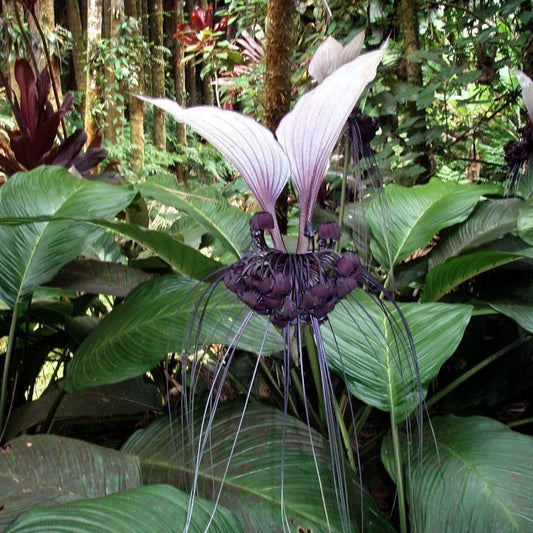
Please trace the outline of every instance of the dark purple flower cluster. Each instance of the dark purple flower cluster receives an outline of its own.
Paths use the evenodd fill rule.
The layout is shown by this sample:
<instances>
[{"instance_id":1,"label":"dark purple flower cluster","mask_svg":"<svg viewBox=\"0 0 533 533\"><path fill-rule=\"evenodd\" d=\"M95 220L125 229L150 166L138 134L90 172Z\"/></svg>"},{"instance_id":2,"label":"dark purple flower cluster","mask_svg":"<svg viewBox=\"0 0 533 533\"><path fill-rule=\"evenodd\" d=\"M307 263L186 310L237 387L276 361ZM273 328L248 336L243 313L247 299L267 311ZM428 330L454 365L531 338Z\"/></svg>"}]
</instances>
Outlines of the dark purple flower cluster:
<instances>
[{"instance_id":1,"label":"dark purple flower cluster","mask_svg":"<svg viewBox=\"0 0 533 533\"><path fill-rule=\"evenodd\" d=\"M321 226L318 233L318 250L299 254L264 248L258 249L229 267L224 278L225 286L253 310L260 314L269 316L272 323L279 328L299 322L309 322L310 318L324 319L340 300L344 298L363 282L364 274L359 258L351 252L340 254L332 250L332 244L339 238L340 230L337 224L328 223ZM260 213L264 220L253 218L250 225L252 234L256 243L261 231L260 226L269 227L268 214Z\"/></svg>"},{"instance_id":2,"label":"dark purple flower cluster","mask_svg":"<svg viewBox=\"0 0 533 533\"><path fill-rule=\"evenodd\" d=\"M363 114L360 108L356 106L352 112L349 121L351 122L352 126L356 128L361 144L365 145L371 142L379 128L379 122L375 119L365 114Z\"/></svg>"},{"instance_id":3,"label":"dark purple flower cluster","mask_svg":"<svg viewBox=\"0 0 533 533\"><path fill-rule=\"evenodd\" d=\"M527 161L529 157L533 155L533 125L528 124L523 128L520 129L521 139L517 141L509 141L504 145L505 161L511 170Z\"/></svg>"}]
</instances>

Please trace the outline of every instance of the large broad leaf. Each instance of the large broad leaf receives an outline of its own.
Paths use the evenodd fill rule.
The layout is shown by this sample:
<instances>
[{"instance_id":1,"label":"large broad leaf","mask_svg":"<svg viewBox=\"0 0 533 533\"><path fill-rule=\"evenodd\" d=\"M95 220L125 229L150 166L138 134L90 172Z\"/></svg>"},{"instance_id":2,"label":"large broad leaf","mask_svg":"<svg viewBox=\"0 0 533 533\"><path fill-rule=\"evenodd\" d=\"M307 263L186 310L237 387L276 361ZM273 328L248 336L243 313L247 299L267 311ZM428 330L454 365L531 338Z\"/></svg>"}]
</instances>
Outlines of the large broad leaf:
<instances>
[{"instance_id":1,"label":"large broad leaf","mask_svg":"<svg viewBox=\"0 0 533 533\"><path fill-rule=\"evenodd\" d=\"M169 485L160 484L131 489L105 497L57 505L52 508L37 508L26 512L8 529L9 533L26 532L42 533L44 531L65 531L91 533L145 533L149 532L166 533L175 533L183 530L187 513L188 495ZM212 503L198 498L195 503L195 512L188 531L192 533L201 533L205 531L214 507ZM226 510L220 507L213 522L209 526L209 531L216 533L238 533L242 531L234 517Z\"/></svg>"},{"instance_id":2,"label":"large broad leaf","mask_svg":"<svg viewBox=\"0 0 533 533\"><path fill-rule=\"evenodd\" d=\"M221 268L222 264L161 231L156 231L134 224L122 222L116 222L104 219L81 219L77 217L46 215L38 215L40 216L12 217L0 219L0 224L12 226L23 226L38 222L55 223L59 222L77 224L81 222L99 228L108 229L136 242L152 252L173 267L176 272L197 279L203 279L216 270Z\"/></svg>"},{"instance_id":3,"label":"large broad leaf","mask_svg":"<svg viewBox=\"0 0 533 533\"><path fill-rule=\"evenodd\" d=\"M533 304L519 301L499 301L490 303L490 307L516 321L520 326L531 333L533 333Z\"/></svg>"},{"instance_id":4,"label":"large broad leaf","mask_svg":"<svg viewBox=\"0 0 533 533\"><path fill-rule=\"evenodd\" d=\"M531 195L526 203L522 207L520 210L517 223L518 235L526 242L531 245L533 245L533 195Z\"/></svg>"},{"instance_id":5,"label":"large broad leaf","mask_svg":"<svg viewBox=\"0 0 533 533\"><path fill-rule=\"evenodd\" d=\"M472 215L451 234L429 256L429 270L451 257L457 256L469 249L475 248L497 239L516 228L518 214L523 201L517 198L508 198L496 200L487 200L479 204Z\"/></svg>"},{"instance_id":6,"label":"large broad leaf","mask_svg":"<svg viewBox=\"0 0 533 533\"><path fill-rule=\"evenodd\" d=\"M484 194L498 194L502 187L495 185L482 186L469 184L460 184L432 179L428 184L409 188L393 185L387 186L383 194L375 198L370 204L367 217L372 237L371 246L373 254L380 264L390 269L418 249L427 245L439 230L449 227L466 219Z\"/></svg>"},{"instance_id":7,"label":"large broad leaf","mask_svg":"<svg viewBox=\"0 0 533 533\"><path fill-rule=\"evenodd\" d=\"M131 239L140 244L157 255L173 267L175 271L183 275L192 277L196 279L202 279L222 266L221 264L169 235L161 231L155 231L133 224L118 222L114 222L103 220L92 221L101 226L114 231Z\"/></svg>"},{"instance_id":8,"label":"large broad leaf","mask_svg":"<svg viewBox=\"0 0 533 533\"><path fill-rule=\"evenodd\" d=\"M11 220L42 215L77 219L77 221L63 220L33 223L16 226L3 227L0 233L0 246L2 250L0 257L0 297L12 307L17 300L25 298L39 285L52 279L62 266L76 257L102 231L83 222L86 218L111 217L126 207L136 195L132 186L116 186L76 178L62 167L40 167L28 173L19 173L6 182L0 191L0 225L3 219Z\"/></svg>"},{"instance_id":9,"label":"large broad leaf","mask_svg":"<svg viewBox=\"0 0 533 533\"><path fill-rule=\"evenodd\" d=\"M438 265L429 272L426 278L426 285L421 297L423 302L437 301L448 292L465 281L475 276L492 269L523 258L524 253L516 253L493 251L480 251L449 259L444 263Z\"/></svg>"},{"instance_id":10,"label":"large broad leaf","mask_svg":"<svg viewBox=\"0 0 533 533\"><path fill-rule=\"evenodd\" d=\"M4 529L21 513L37 505L53 505L82 498L95 498L141 485L139 462L136 457L76 440L57 436L43 435L19 437L5 445L0 456L0 489L2 508L0 515L0 530Z\"/></svg>"},{"instance_id":11,"label":"large broad leaf","mask_svg":"<svg viewBox=\"0 0 533 533\"><path fill-rule=\"evenodd\" d=\"M398 304L408 326L416 352L416 365L409 344L409 337L397 311L391 304L383 304L387 310L387 314L376 300L358 289L346 300L344 305L339 304L329 316L329 320L321 326L330 367L346 381L352 393L365 402L385 411L393 411L396 421L404 420L420 403L428 383L436 377L441 366L454 352L462 337L471 315L472 307L467 305L429 304Z\"/></svg>"},{"instance_id":12,"label":"large broad leaf","mask_svg":"<svg viewBox=\"0 0 533 533\"><path fill-rule=\"evenodd\" d=\"M69 365L66 379L61 384L69 392L76 392L88 387L121 381L142 374L151 369L170 352L180 352L184 350L194 350L197 343L237 344L243 349L268 355L283 350L282 338L273 327L269 327L267 318L254 315L244 331L238 330L248 314L248 309L220 283L211 294L207 285L185 278L166 276L145 283L136 288L120 306L116 307L86 339L80 346ZM210 304L203 313L201 305L197 310L201 297L209 295ZM199 320L202 328L198 331Z\"/></svg>"},{"instance_id":13,"label":"large broad leaf","mask_svg":"<svg viewBox=\"0 0 533 533\"><path fill-rule=\"evenodd\" d=\"M290 531L343 531L337 504L328 441L296 419L286 418L279 410L253 403L249 406L241 427L242 402L232 402L221 405L214 420L207 450L200 468L198 491L201 496L212 499L216 496L228 459L232 455L220 502L238 518L244 531L278 532L284 530L281 514L282 501L281 480L282 467L284 472L283 500ZM187 427L187 434L196 435L193 445L182 432L182 421L176 413L170 422L166 417L158 420L146 429L133 435L123 449L140 457L144 483L167 482L187 491L191 485L202 415L197 413L193 427ZM367 497L362 498L353 484L350 491L349 507L354 516L354 530L357 529L362 513L366 531L390 531L391 528ZM282 443L285 439L285 457L282 463ZM232 453L236 433L240 436ZM317 475L317 467L320 473L320 481Z\"/></svg>"},{"instance_id":14,"label":"large broad leaf","mask_svg":"<svg viewBox=\"0 0 533 533\"><path fill-rule=\"evenodd\" d=\"M476 531L521 532L531 531L533 522L533 437L514 432L499 422L479 416L464 418L448 416L432 420L432 431L426 431L422 448L422 458L410 458L410 472L407 476L407 491L410 507L411 524L414 531L467 533ZM383 458L390 473L394 476L392 447L390 440L384 441ZM418 450L416 443L411 449Z\"/></svg>"},{"instance_id":15,"label":"large broad leaf","mask_svg":"<svg viewBox=\"0 0 533 533\"><path fill-rule=\"evenodd\" d=\"M110 295L124 297L134 288L141 283L152 278L151 274L138 269L117 263L92 260L75 260L62 267L58 273L47 285L75 292L88 292L94 294Z\"/></svg>"},{"instance_id":16,"label":"large broad leaf","mask_svg":"<svg viewBox=\"0 0 533 533\"><path fill-rule=\"evenodd\" d=\"M235 257L240 258L243 253L251 249L251 239L248 226L249 218L247 214L228 203L226 199L216 193L211 189L195 194L185 193L152 183L145 183L140 186L142 195L146 198L152 199L180 210L192 217L209 233L219 241L227 251L231 252Z\"/></svg>"},{"instance_id":17,"label":"large broad leaf","mask_svg":"<svg viewBox=\"0 0 533 533\"><path fill-rule=\"evenodd\" d=\"M53 414L53 420L55 424L69 423L82 420L82 424L87 425L87 419L91 419L94 423L98 418L121 417L140 418L162 408L162 398L153 383L147 383L141 376L121 383L97 387L75 394L70 394L59 388L56 381L48 386L45 392L37 399L24 404L13 411L9 419L6 431L6 439L12 438L40 424L44 424Z\"/></svg>"}]
</instances>

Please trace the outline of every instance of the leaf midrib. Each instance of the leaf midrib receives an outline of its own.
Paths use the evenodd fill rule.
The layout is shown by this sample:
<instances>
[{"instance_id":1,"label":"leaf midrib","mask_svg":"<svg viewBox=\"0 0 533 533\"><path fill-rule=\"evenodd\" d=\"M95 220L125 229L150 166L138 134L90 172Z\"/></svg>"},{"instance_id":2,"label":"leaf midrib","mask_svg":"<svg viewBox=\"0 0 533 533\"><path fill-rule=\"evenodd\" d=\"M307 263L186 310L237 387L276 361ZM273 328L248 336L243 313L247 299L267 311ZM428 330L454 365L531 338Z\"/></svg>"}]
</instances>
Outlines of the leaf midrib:
<instances>
[{"instance_id":1,"label":"leaf midrib","mask_svg":"<svg viewBox=\"0 0 533 533\"><path fill-rule=\"evenodd\" d=\"M519 526L514 519L513 514L503 501L497 494L492 486L485 476L482 475L475 466L453 448L441 442L438 443L439 449L445 450L463 464L471 474L475 474L475 477L481 481L493 498L500 506L509 518L511 523L516 531L520 531Z\"/></svg>"}]
</instances>

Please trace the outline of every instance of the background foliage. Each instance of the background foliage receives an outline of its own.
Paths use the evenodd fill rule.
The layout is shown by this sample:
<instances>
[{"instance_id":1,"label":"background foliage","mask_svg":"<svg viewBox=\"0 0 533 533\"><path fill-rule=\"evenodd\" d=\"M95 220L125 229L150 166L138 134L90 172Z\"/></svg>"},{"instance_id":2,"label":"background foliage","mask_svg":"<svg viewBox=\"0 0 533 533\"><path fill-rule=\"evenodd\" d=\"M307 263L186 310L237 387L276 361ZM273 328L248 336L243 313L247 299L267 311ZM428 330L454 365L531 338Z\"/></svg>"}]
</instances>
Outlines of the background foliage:
<instances>
[{"instance_id":1,"label":"background foliage","mask_svg":"<svg viewBox=\"0 0 533 533\"><path fill-rule=\"evenodd\" d=\"M191 45L173 37L179 23L190 24L191 5L179 2L140 2L141 10L109 1L100 6L102 33L85 66L77 65L76 46L88 47L73 21L77 2L4 2L0 27L3 88L0 94L0 154L13 157L7 132L17 129L5 87L16 89L12 69L16 56L48 66L61 92L75 91L75 107L64 119L68 133L79 127L101 134L109 157L84 180L62 168L41 166L12 176L6 173L0 191L0 346L2 353L0 488L3 506L0 530L39 531L61 519L73 530L136 530L138 507L150 507L149 519L171 532L185 519L194 444L180 441L180 398L187 381L182 379L183 355L201 346L205 370L199 375L198 404L212 385L213 367L247 312L220 287L211 295L197 347L191 336L197 300L205 295L204 277L237 260L251 247L247 223L256 206L243 182L212 147L173 124L162 124L151 110L136 109L129 92L164 93L189 104L214 103L263 119L263 96L266 1L217 3L214 22L229 16L227 31L204 26ZM513 68L532 74L533 20L529 1L419 2L414 20L406 2L330 2L331 18L321 3L298 1L293 52L293 99L312 87L306 64L327 34L344 42L365 27L367 50L391 38L386 60L362 104L365 112L378 119L380 127L372 145L385 190L374 196L370 184L348 189L342 244L365 255L370 249L369 267L395 296L408 323L418 352L419 376L406 361L392 358L389 349L394 334L375 301L359 294L364 310L357 331L340 306L323 326L324 340L334 355L339 345L344 359L330 358L341 418L347 425L347 453L360 457L351 495L352 522L376 531L406 529L395 501L403 479L411 529L421 531L527 531L533 518L531 454L533 188L531 167L518 182L508 182L502 145L518 136L527 119ZM280 530L280 438L284 433L280 334L271 327L261 349L266 320L255 316L241 339L228 378L211 443L225 466L242 409L242 394L251 387L255 398L240 430L240 436L212 531L246 531L260 520L264 531ZM331 467L320 401L311 394L311 429L307 428L298 373L291 375L285 475L285 500L290 525L318 531L341 528L334 501ZM359 169L343 165L342 153L333 159L316 217L339 218L342 171L357 179ZM203 531L212 511L221 472L203 463L204 482L191 530ZM406 446L422 394L425 399L426 431L409 442L415 454L394 457L394 428ZM86 82L97 88L91 114L84 113ZM289 233L294 232L298 205L289 191ZM249 383L258 352L262 352L259 378ZM319 462L326 493L321 493L313 461ZM159 37L148 22L163 14ZM83 8L78 15L82 31L89 24ZM164 71L164 87L158 86L157 65ZM55 145L65 142L59 127Z\"/></svg>"}]
</instances>

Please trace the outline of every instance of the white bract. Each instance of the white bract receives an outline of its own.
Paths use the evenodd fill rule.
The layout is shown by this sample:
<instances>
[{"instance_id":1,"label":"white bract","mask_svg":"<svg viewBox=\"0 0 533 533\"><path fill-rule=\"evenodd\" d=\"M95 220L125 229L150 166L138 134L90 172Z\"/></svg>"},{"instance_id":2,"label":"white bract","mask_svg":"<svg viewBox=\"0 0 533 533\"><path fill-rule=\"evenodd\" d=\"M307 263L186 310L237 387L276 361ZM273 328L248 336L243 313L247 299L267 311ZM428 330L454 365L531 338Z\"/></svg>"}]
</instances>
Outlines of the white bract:
<instances>
[{"instance_id":1,"label":"white bract","mask_svg":"<svg viewBox=\"0 0 533 533\"><path fill-rule=\"evenodd\" d=\"M318 82L322 82L331 74L343 65L358 57L361 53L362 47L364 40L365 34L364 30L356 35L349 43L343 45L333 37L329 36L318 48L310 62L308 69L310 76Z\"/></svg>"},{"instance_id":2,"label":"white bract","mask_svg":"<svg viewBox=\"0 0 533 533\"><path fill-rule=\"evenodd\" d=\"M533 82L526 74L521 71L517 69L515 70L515 74L518 79L522 89L522 93L523 99L530 119L533 123Z\"/></svg>"},{"instance_id":3,"label":"white bract","mask_svg":"<svg viewBox=\"0 0 533 533\"><path fill-rule=\"evenodd\" d=\"M297 251L306 252L308 243L307 238L304 234L306 226L311 217L318 192L327 170L333 149L351 112L366 86L375 78L377 68L386 50L382 48L362 55L337 69L315 88L301 97L292 110L282 120L274 135L266 128L251 118L235 112L211 106L184 108L171 99L138 97L170 113L177 121L185 123L217 148L236 168L243 177L261 208L272 215L275 222L275 202L290 178L299 196L300 208L300 228ZM271 233L275 248L286 250L277 223Z\"/></svg>"}]
</instances>

